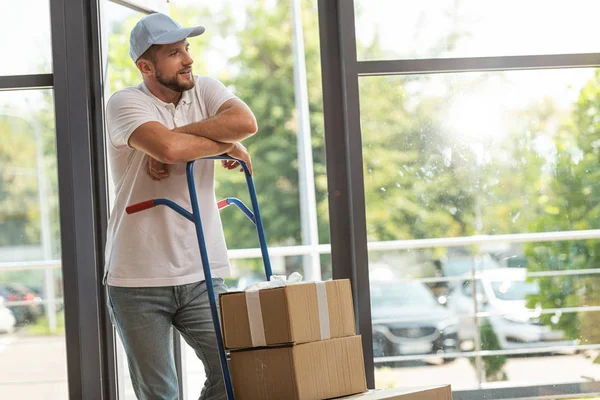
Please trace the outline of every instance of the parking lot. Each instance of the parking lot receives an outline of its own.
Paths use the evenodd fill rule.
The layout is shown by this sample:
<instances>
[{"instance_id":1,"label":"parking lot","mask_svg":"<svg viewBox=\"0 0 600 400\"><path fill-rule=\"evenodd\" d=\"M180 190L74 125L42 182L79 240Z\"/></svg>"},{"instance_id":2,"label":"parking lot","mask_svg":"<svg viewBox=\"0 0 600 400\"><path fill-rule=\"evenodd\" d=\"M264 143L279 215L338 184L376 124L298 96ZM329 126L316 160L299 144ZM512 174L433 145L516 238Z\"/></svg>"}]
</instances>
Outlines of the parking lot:
<instances>
[{"instance_id":1,"label":"parking lot","mask_svg":"<svg viewBox=\"0 0 600 400\"><path fill-rule=\"evenodd\" d=\"M593 381L600 381L600 364L595 364L583 354L564 355L509 358L504 368L509 380L503 382L483 383L482 388L496 387L540 385ZM376 383L378 387L386 387L391 385L402 386L451 383L454 390L473 389L478 387L476 372L467 358L459 358L454 363L433 365L419 362L406 363L404 366L391 368L387 367L376 369Z\"/></svg>"},{"instance_id":2,"label":"parking lot","mask_svg":"<svg viewBox=\"0 0 600 400\"><path fill-rule=\"evenodd\" d=\"M66 349L63 337L27 337L18 333L11 335L0 335L0 399L22 399L67 400L67 371L65 353ZM504 367L509 381L485 384L483 387L537 385L567 383L600 380L600 364L594 364L592 358L584 353L573 355L543 356L510 358ZM378 387L402 386L412 386L448 383L456 390L477 388L477 376L473 367L466 358L459 358L454 362L446 364L430 364L419 362L408 362L398 365L376 369L376 381ZM185 357L187 368L186 383L188 399L198 398L204 379L204 372L201 364L189 348L186 347ZM134 399L133 394L125 385L125 396L127 400ZM125 371L124 376L128 379Z\"/></svg>"}]
</instances>

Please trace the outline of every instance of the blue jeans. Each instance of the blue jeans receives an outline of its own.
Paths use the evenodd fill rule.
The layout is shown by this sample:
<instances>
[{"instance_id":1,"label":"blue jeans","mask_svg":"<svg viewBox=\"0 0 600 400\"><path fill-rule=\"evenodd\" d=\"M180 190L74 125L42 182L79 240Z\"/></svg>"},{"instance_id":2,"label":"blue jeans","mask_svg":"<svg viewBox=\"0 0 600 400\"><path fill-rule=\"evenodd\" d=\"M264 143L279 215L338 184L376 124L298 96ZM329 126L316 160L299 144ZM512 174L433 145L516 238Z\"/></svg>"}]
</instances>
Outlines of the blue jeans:
<instances>
[{"instance_id":1,"label":"blue jeans","mask_svg":"<svg viewBox=\"0 0 600 400\"><path fill-rule=\"evenodd\" d=\"M226 395L206 285L205 281L190 284L170 287L152 287L134 288L107 286L107 299L110 316L122 341L127 356L133 387L137 398L141 400L177 400L179 395L172 343L172 330L174 326L194 350L204 365L207 377L199 400L226 400ZM213 283L218 306L218 294L228 291L222 278L214 278Z\"/></svg>"}]
</instances>

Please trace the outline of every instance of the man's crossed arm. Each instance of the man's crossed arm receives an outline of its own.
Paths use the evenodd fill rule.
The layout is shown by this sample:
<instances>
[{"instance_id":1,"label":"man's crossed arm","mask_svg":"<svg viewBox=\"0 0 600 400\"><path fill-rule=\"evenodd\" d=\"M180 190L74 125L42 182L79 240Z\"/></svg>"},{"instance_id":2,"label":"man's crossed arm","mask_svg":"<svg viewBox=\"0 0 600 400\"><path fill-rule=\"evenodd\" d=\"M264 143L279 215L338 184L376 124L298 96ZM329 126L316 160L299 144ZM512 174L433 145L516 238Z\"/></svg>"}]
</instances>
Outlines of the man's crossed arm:
<instances>
[{"instance_id":1,"label":"man's crossed arm","mask_svg":"<svg viewBox=\"0 0 600 400\"><path fill-rule=\"evenodd\" d=\"M187 162L198 158L214 156L226 153L235 158L245 161L251 171L251 161L247 151L239 142L257 132L257 125L256 120L252 112L244 102L235 98L227 101L220 107L216 115L208 119L170 130L161 123L154 121L144 123L133 132L129 140L129 145L147 154L156 161L149 160L148 171L153 179L161 179L168 176L168 169L158 164L174 164ZM236 166L231 163L223 163L226 168L231 169Z\"/></svg>"},{"instance_id":2,"label":"man's crossed arm","mask_svg":"<svg viewBox=\"0 0 600 400\"><path fill-rule=\"evenodd\" d=\"M254 134L257 130L257 122L250 108L242 101L236 98L234 98L225 102L219 109L217 113L214 117L180 127L174 129L174 132L184 133L202 137L223 143L232 143L239 142Z\"/></svg>"}]
</instances>

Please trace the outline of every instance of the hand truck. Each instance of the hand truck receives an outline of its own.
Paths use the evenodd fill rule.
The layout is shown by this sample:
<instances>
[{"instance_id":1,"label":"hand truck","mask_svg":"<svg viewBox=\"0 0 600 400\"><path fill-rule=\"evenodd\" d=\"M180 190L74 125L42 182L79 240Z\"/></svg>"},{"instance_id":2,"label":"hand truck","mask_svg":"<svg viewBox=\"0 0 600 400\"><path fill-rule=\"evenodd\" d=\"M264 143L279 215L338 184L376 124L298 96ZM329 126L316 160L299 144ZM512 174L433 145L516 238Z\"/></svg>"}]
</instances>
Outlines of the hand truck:
<instances>
[{"instance_id":1,"label":"hand truck","mask_svg":"<svg viewBox=\"0 0 600 400\"><path fill-rule=\"evenodd\" d=\"M193 175L195 160L187 162L186 173L192 211L191 213L172 201L162 198L145 201L126 207L127 214L132 214L160 205L168 206L182 216L195 224L196 231L203 267L206 284L208 291L210 305L222 370L228 399L234 400L233 389L223 341L217 306L202 226ZM266 279L270 280L272 273L268 252L253 179L245 162L224 155L204 158L201 160L234 160L239 162L244 172L253 211L247 208L243 202L236 198L226 198L217 202L219 210L232 205L238 207L256 226L264 264Z\"/></svg>"}]
</instances>

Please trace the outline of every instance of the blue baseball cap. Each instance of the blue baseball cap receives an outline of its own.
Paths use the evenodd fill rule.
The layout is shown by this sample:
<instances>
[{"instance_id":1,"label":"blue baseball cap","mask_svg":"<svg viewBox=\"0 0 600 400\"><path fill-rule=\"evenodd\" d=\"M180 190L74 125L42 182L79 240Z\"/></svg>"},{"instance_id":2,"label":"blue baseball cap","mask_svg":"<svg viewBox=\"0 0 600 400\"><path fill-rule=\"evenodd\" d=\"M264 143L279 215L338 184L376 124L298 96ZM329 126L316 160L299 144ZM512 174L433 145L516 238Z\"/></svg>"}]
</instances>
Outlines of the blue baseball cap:
<instances>
[{"instance_id":1,"label":"blue baseball cap","mask_svg":"<svg viewBox=\"0 0 600 400\"><path fill-rule=\"evenodd\" d=\"M205 31L205 27L199 26L188 28L184 28L177 22L167 15L160 13L155 13L144 17L139 21L132 30L130 36L130 56L135 63L141 55L153 45L169 44L178 42L188 37L193 37L201 35Z\"/></svg>"}]
</instances>

